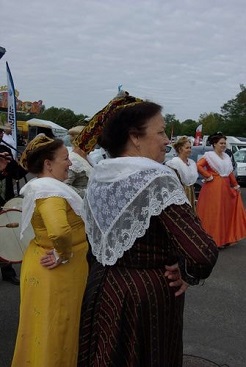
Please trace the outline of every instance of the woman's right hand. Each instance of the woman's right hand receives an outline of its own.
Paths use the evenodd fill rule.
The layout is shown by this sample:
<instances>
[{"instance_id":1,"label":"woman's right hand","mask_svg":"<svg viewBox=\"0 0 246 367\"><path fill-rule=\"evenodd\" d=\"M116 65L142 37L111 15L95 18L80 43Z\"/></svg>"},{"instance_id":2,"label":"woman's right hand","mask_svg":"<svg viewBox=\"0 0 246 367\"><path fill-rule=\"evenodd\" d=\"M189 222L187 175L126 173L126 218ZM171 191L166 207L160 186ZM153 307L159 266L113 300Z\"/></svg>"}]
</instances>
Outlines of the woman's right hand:
<instances>
[{"instance_id":1,"label":"woman's right hand","mask_svg":"<svg viewBox=\"0 0 246 367\"><path fill-rule=\"evenodd\" d=\"M169 284L170 287L179 287L179 290L175 292L175 297L179 296L184 293L187 289L189 285L182 279L181 274L178 263L175 264L170 266L167 265L165 266L166 270L164 275L170 280L172 280Z\"/></svg>"},{"instance_id":2,"label":"woman's right hand","mask_svg":"<svg viewBox=\"0 0 246 367\"><path fill-rule=\"evenodd\" d=\"M212 175L209 177L204 179L204 181L205 183L213 181L213 179L214 179Z\"/></svg>"},{"instance_id":3,"label":"woman's right hand","mask_svg":"<svg viewBox=\"0 0 246 367\"><path fill-rule=\"evenodd\" d=\"M46 252L46 255L42 256L40 260L40 264L44 267L50 270L51 270L59 266L61 262L61 259L57 258L54 253L54 250L51 250Z\"/></svg>"}]
</instances>

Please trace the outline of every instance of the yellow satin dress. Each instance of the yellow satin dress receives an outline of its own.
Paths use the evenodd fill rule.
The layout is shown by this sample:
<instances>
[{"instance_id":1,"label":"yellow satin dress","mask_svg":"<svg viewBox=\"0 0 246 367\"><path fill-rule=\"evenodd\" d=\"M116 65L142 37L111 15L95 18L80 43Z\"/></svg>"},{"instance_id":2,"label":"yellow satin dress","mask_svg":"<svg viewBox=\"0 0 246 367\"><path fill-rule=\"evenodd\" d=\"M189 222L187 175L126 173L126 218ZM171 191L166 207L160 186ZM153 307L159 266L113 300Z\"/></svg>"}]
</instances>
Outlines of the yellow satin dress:
<instances>
[{"instance_id":1,"label":"yellow satin dress","mask_svg":"<svg viewBox=\"0 0 246 367\"><path fill-rule=\"evenodd\" d=\"M31 221L36 236L30 243L25 253L21 269L21 290L20 317L15 349L11 367L77 367L77 360L80 316L82 300L87 280L88 268L86 257L88 249L83 221L72 209L65 199L58 197L52 197L36 200L36 205ZM40 259L46 252L55 247L62 259L69 258L69 262L60 265L54 269L50 270L40 265Z\"/></svg>"}]
</instances>

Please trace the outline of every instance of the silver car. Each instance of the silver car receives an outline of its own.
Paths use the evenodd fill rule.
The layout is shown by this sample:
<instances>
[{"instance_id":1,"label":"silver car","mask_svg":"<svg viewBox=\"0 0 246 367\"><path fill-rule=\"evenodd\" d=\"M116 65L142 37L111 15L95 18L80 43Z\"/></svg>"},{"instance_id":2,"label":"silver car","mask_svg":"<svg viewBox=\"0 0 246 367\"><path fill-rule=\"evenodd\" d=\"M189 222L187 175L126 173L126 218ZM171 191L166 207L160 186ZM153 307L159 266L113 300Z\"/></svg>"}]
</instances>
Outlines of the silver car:
<instances>
[{"instance_id":1,"label":"silver car","mask_svg":"<svg viewBox=\"0 0 246 367\"><path fill-rule=\"evenodd\" d=\"M237 175L237 179L238 183L245 184L246 182L246 148L243 148L234 153L234 158L237 164L237 169L236 167Z\"/></svg>"}]
</instances>

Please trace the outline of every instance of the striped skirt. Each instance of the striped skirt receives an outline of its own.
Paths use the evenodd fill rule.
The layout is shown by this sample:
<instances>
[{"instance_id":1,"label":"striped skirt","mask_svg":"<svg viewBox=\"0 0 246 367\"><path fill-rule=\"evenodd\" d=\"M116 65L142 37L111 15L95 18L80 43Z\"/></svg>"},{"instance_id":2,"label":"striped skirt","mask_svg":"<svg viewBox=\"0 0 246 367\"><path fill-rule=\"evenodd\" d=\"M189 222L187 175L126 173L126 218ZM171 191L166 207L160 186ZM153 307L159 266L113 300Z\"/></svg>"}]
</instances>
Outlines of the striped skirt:
<instances>
[{"instance_id":1,"label":"striped skirt","mask_svg":"<svg viewBox=\"0 0 246 367\"><path fill-rule=\"evenodd\" d=\"M95 262L92 266L83 303L81 318L78 365L80 367L182 367L183 345L182 341L184 296L174 297L175 288L169 287L168 281L164 276L165 269L137 269L114 266L103 266Z\"/></svg>"}]
</instances>

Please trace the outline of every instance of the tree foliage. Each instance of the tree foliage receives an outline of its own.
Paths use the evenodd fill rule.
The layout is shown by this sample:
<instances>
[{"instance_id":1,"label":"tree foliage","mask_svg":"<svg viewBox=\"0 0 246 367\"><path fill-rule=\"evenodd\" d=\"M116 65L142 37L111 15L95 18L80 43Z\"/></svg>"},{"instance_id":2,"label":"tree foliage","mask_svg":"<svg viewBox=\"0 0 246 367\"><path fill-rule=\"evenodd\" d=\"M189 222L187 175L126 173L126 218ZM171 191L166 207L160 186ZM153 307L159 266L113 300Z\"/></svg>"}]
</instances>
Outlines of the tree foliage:
<instances>
[{"instance_id":1,"label":"tree foliage","mask_svg":"<svg viewBox=\"0 0 246 367\"><path fill-rule=\"evenodd\" d=\"M200 115L199 122L199 126L201 123L203 128L202 131L203 135L210 135L217 131L223 130L225 130L221 128L222 126L223 120L221 115L217 113L212 113L206 114L207 113Z\"/></svg>"},{"instance_id":2,"label":"tree foliage","mask_svg":"<svg viewBox=\"0 0 246 367\"><path fill-rule=\"evenodd\" d=\"M241 136L246 137L246 88L242 83L240 86L241 91L237 94L235 98L230 100L221 107L222 115L224 119L224 125L227 135Z\"/></svg>"},{"instance_id":3,"label":"tree foliage","mask_svg":"<svg viewBox=\"0 0 246 367\"><path fill-rule=\"evenodd\" d=\"M47 109L42 113L36 116L36 117L40 119L49 120L67 129L69 129L74 126L81 125L87 116L82 114L76 115L72 110L64 108L60 108L52 107Z\"/></svg>"},{"instance_id":4,"label":"tree foliage","mask_svg":"<svg viewBox=\"0 0 246 367\"><path fill-rule=\"evenodd\" d=\"M165 122L166 126L166 133L169 138L170 138L173 136L180 135L181 128L181 124L180 124L179 120L177 120L174 114L166 114L164 117Z\"/></svg>"},{"instance_id":5,"label":"tree foliage","mask_svg":"<svg viewBox=\"0 0 246 367\"><path fill-rule=\"evenodd\" d=\"M197 122L191 119L186 119L181 125L181 134L179 135L194 136L194 132L196 131L197 126Z\"/></svg>"}]
</instances>

